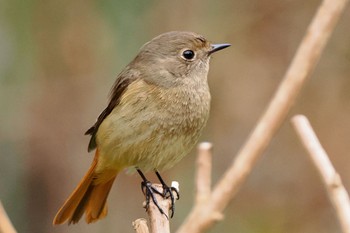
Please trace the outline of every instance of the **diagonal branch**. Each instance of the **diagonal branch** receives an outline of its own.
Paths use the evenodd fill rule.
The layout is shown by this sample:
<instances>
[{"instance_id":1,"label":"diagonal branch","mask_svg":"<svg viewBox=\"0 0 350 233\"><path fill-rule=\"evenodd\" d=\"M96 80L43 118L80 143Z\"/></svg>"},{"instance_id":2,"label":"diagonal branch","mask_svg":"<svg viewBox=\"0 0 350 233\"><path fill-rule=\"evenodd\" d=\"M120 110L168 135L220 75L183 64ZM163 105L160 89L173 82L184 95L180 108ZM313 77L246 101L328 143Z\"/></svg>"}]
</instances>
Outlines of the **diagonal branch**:
<instances>
[{"instance_id":1,"label":"diagonal branch","mask_svg":"<svg viewBox=\"0 0 350 233\"><path fill-rule=\"evenodd\" d=\"M7 233L17 233L17 232L13 226L0 200L0 232Z\"/></svg>"},{"instance_id":2,"label":"diagonal branch","mask_svg":"<svg viewBox=\"0 0 350 233\"><path fill-rule=\"evenodd\" d=\"M310 25L284 78L268 107L244 145L239 152L232 166L228 169L215 187L207 203L199 205L195 205L191 212L183 224L179 229L177 233L197 233L202 232L207 229L215 223L222 212L244 182L259 158L270 142L272 138L285 120L287 115L303 85L310 75L316 65L325 46L339 18L345 7L348 0L324 0L320 6Z\"/></svg>"},{"instance_id":3,"label":"diagonal branch","mask_svg":"<svg viewBox=\"0 0 350 233\"><path fill-rule=\"evenodd\" d=\"M293 125L301 141L308 152L312 160L321 176L327 190L330 199L334 207L343 232L346 233L350 233L350 205L349 196L347 192L342 183L341 179L339 175L335 170L328 156L320 143L309 122L306 117L301 115L298 115L294 117L293 116L292 121Z\"/></svg>"}]
</instances>

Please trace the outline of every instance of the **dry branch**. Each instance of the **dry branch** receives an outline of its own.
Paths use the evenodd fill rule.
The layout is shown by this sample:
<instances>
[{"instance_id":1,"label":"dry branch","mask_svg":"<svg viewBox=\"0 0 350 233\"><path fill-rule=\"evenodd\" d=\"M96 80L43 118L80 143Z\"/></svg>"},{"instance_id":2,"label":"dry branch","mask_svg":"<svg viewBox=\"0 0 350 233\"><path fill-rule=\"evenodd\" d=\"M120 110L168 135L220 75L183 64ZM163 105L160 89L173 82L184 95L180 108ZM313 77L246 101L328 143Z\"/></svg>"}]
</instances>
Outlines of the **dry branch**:
<instances>
[{"instance_id":1,"label":"dry branch","mask_svg":"<svg viewBox=\"0 0 350 233\"><path fill-rule=\"evenodd\" d=\"M132 224L136 233L170 233L169 216L169 211L171 207L171 197L164 197L157 193L153 193L160 208L163 210L164 214L162 214L152 200L149 201L149 206L147 212L149 219L149 229L146 220L142 218L135 220ZM163 186L160 184L152 184L152 187L158 190L159 193L163 193ZM170 186L174 188L179 192L179 183L174 180ZM174 191L172 191L175 198L175 202L177 199L177 193ZM144 202L144 206L147 204Z\"/></svg>"},{"instance_id":2,"label":"dry branch","mask_svg":"<svg viewBox=\"0 0 350 233\"><path fill-rule=\"evenodd\" d=\"M150 221L150 233L170 233L170 229L169 220L167 216L169 216L169 211L171 204L170 198L168 199L162 197L161 195L155 194L155 196L159 205L159 207L163 210L166 215L166 216L160 212L158 208L154 203L153 201L150 201L149 207L147 211ZM154 186L160 193L164 192L161 184L152 184L153 188Z\"/></svg>"},{"instance_id":3,"label":"dry branch","mask_svg":"<svg viewBox=\"0 0 350 233\"><path fill-rule=\"evenodd\" d=\"M335 170L327 154L320 143L309 122L305 116L299 115L292 118L292 122L301 141L304 146L308 152L322 179L324 183L330 199L334 207L342 229L343 233L350 233L350 203L348 194L342 183L341 179L339 175Z\"/></svg>"},{"instance_id":4,"label":"dry branch","mask_svg":"<svg viewBox=\"0 0 350 233\"><path fill-rule=\"evenodd\" d=\"M149 233L149 229L148 228L146 219L142 218L135 220L132 224L136 233Z\"/></svg>"},{"instance_id":5,"label":"dry branch","mask_svg":"<svg viewBox=\"0 0 350 233\"><path fill-rule=\"evenodd\" d=\"M3 233L17 233L17 232L13 226L0 200L0 232Z\"/></svg>"},{"instance_id":6,"label":"dry branch","mask_svg":"<svg viewBox=\"0 0 350 233\"><path fill-rule=\"evenodd\" d=\"M203 142L198 145L197 165L196 186L196 204L199 204L205 202L210 198L211 190L211 177L212 155L211 151L212 147L212 144L208 142Z\"/></svg>"},{"instance_id":7,"label":"dry branch","mask_svg":"<svg viewBox=\"0 0 350 233\"><path fill-rule=\"evenodd\" d=\"M252 132L244 145L239 152L232 166L227 170L214 189L207 202L206 205L195 205L183 224L179 229L177 233L200 233L212 226L220 217L222 212L244 182L259 158L270 142L272 138L285 120L288 113L303 85L310 75L318 60L348 0L324 0L320 6L306 33L288 70L287 71L283 80L265 112Z\"/></svg>"}]
</instances>

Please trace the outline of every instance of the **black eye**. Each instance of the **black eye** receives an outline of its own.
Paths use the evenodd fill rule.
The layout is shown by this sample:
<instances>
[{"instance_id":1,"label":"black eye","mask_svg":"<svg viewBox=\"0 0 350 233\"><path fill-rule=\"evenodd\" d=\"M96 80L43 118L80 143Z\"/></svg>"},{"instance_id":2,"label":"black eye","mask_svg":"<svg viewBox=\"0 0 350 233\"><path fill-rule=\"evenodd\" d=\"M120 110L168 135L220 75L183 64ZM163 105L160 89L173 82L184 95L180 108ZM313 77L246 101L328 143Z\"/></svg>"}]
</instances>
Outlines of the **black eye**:
<instances>
[{"instance_id":1,"label":"black eye","mask_svg":"<svg viewBox=\"0 0 350 233\"><path fill-rule=\"evenodd\" d=\"M182 54L183 58L185 58L187 60L192 60L193 59L195 55L194 51L190 50L185 50Z\"/></svg>"}]
</instances>

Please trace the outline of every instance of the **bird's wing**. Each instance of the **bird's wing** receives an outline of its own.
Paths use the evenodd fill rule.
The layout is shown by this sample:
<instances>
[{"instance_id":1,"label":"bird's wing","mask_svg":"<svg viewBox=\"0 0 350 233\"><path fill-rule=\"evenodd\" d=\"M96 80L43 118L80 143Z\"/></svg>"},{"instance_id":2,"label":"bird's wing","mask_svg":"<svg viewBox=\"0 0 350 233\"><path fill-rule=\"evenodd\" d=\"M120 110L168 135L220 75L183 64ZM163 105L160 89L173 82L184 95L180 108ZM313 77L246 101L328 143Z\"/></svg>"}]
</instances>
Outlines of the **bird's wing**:
<instances>
[{"instance_id":1,"label":"bird's wing","mask_svg":"<svg viewBox=\"0 0 350 233\"><path fill-rule=\"evenodd\" d=\"M115 83L112 88L110 101L108 105L102 112L97 119L97 120L94 125L85 132L85 135L91 135L91 138L88 146L88 150L89 152L95 149L97 145L96 144L96 134L98 130L99 127L103 121L113 110L119 103L122 95L130 84L139 78L138 76L138 72L132 71L134 70L125 69L118 77Z\"/></svg>"}]
</instances>

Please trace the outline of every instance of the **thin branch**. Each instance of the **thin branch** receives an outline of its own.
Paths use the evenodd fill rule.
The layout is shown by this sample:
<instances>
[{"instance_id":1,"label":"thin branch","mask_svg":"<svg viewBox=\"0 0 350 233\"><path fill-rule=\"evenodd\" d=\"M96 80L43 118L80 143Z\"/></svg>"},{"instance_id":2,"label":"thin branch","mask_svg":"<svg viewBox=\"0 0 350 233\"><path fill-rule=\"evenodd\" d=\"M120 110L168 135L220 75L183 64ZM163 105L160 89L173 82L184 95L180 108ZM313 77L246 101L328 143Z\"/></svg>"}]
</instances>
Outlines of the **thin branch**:
<instances>
[{"instance_id":1,"label":"thin branch","mask_svg":"<svg viewBox=\"0 0 350 233\"><path fill-rule=\"evenodd\" d=\"M201 204L199 203L205 202L210 198L211 190L211 170L212 154L211 152L212 148L212 144L208 142L203 142L198 145L197 167L196 186L196 204Z\"/></svg>"},{"instance_id":2,"label":"thin branch","mask_svg":"<svg viewBox=\"0 0 350 233\"><path fill-rule=\"evenodd\" d=\"M292 122L299 137L302 143L308 152L322 179L326 188L329 197L334 207L343 232L346 233L350 233L350 203L348 194L342 183L341 179L339 175L335 170L327 154L320 143L309 122L305 116L299 115L292 118Z\"/></svg>"},{"instance_id":3,"label":"thin branch","mask_svg":"<svg viewBox=\"0 0 350 233\"><path fill-rule=\"evenodd\" d=\"M149 233L149 229L148 228L146 219L142 218L135 220L132 224L136 233Z\"/></svg>"},{"instance_id":4,"label":"thin branch","mask_svg":"<svg viewBox=\"0 0 350 233\"><path fill-rule=\"evenodd\" d=\"M0 200L0 232L3 233L17 233L17 232L13 226Z\"/></svg>"},{"instance_id":5,"label":"thin branch","mask_svg":"<svg viewBox=\"0 0 350 233\"><path fill-rule=\"evenodd\" d=\"M183 224L179 229L177 233L197 233L202 232L214 224L219 218L222 212L244 182L259 158L270 142L272 138L285 120L288 113L302 87L314 68L340 16L343 11L348 0L324 0L320 6L305 35L292 62L287 71L283 80L265 112L252 132L245 144L241 149L231 167L227 170L214 189L211 196L206 205L195 205L191 212Z\"/></svg>"},{"instance_id":6,"label":"thin branch","mask_svg":"<svg viewBox=\"0 0 350 233\"><path fill-rule=\"evenodd\" d=\"M167 216L169 216L169 211L171 204L170 198L168 199L164 198L160 195L159 194L155 194L156 199L160 208L163 210L166 215L162 214L152 200L150 201L148 210L147 211L148 216L149 214L150 224L149 222L150 228L150 233L170 233L170 229L169 220ZM152 184L152 186L158 190L161 194L163 192L163 188L161 184Z\"/></svg>"},{"instance_id":7,"label":"thin branch","mask_svg":"<svg viewBox=\"0 0 350 233\"><path fill-rule=\"evenodd\" d=\"M132 223L134 230L138 233L170 233L169 216L169 211L171 207L172 203L171 202L171 198L160 195L163 191L163 186L160 184L152 184L152 187L156 189L159 193L154 192L154 196L159 206L163 211L164 213L162 214L152 200L149 201L149 206L147 212L149 219L149 229L146 220L142 218L136 220ZM172 192L175 198L175 202L177 199L177 192L179 192L179 183L176 181L172 181L171 187L176 189L178 191L176 192L173 190ZM146 202L143 203L146 205Z\"/></svg>"}]
</instances>

